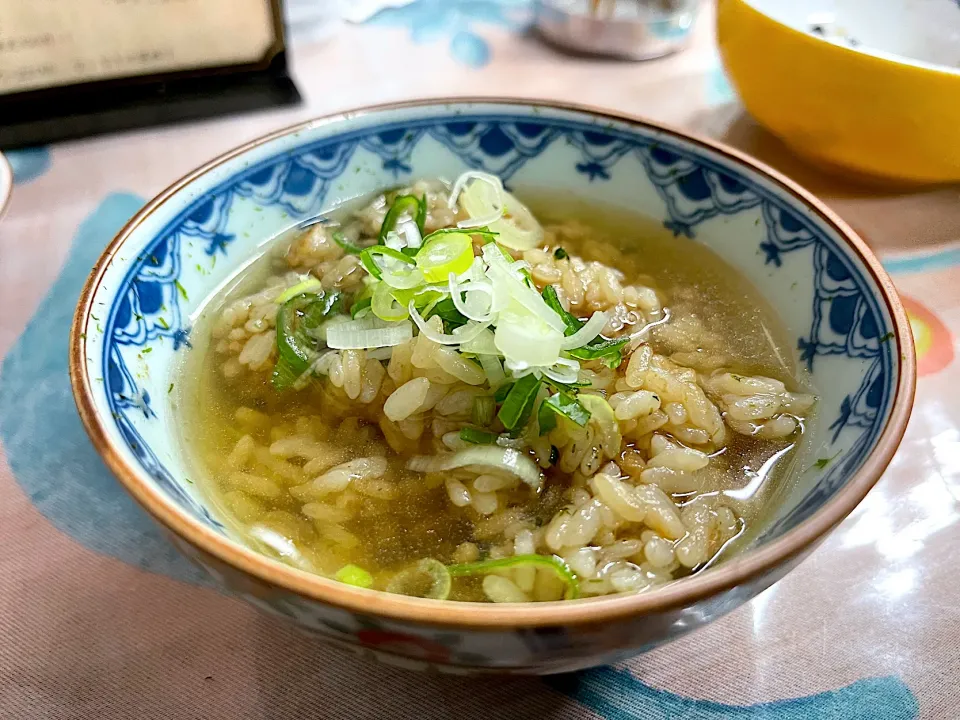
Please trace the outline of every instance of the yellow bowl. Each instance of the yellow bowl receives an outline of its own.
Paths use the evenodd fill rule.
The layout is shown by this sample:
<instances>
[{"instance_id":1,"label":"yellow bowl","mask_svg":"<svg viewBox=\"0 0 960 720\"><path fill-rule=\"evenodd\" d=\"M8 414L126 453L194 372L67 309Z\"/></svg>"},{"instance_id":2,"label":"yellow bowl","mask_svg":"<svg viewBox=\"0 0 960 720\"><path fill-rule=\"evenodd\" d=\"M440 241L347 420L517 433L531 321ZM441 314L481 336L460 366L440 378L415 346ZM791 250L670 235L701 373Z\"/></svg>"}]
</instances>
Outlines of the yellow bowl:
<instances>
[{"instance_id":1,"label":"yellow bowl","mask_svg":"<svg viewBox=\"0 0 960 720\"><path fill-rule=\"evenodd\" d=\"M934 183L960 180L960 41L960 8L948 0L922 12L906 0L837 3L836 23L826 15L826 34L834 33L834 40L808 32L818 18L810 12L823 4L803 0L718 0L718 41L725 68L750 114L798 153L818 164L856 174L909 183Z\"/></svg>"}]
</instances>

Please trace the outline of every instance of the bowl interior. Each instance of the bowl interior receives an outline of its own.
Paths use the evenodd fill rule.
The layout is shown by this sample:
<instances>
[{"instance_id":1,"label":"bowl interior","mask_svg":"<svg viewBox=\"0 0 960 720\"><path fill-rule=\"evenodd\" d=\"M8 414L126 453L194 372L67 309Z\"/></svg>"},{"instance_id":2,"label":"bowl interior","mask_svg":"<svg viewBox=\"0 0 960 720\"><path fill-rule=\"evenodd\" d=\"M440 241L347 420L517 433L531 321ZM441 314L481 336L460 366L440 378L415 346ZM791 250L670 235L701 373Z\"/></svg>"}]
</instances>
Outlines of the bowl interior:
<instances>
[{"instance_id":1,"label":"bowl interior","mask_svg":"<svg viewBox=\"0 0 960 720\"><path fill-rule=\"evenodd\" d=\"M778 21L802 32L813 34L868 53L896 56L899 61L917 61L949 70L960 71L960 4L955 0L836 0L744 0L750 5Z\"/></svg>"},{"instance_id":2,"label":"bowl interior","mask_svg":"<svg viewBox=\"0 0 960 720\"><path fill-rule=\"evenodd\" d=\"M218 533L227 533L190 477L180 442L174 405L178 396L172 370L189 342L192 325L204 300L251 258L269 238L347 199L421 176L452 177L471 167L498 174L511 186L572 191L584 198L628 208L661 222L672 232L705 243L753 282L780 317L821 399L807 448L755 542L763 545L799 525L838 494L868 458L891 417L901 372L897 328L877 276L823 211L771 177L726 152L656 127L585 111L523 104L456 102L404 106L357 113L321 121L269 138L212 164L165 193L130 224L101 263L89 296L81 306L75 352L103 439L99 449L127 468L125 482L175 508L179 515Z\"/></svg>"}]
</instances>

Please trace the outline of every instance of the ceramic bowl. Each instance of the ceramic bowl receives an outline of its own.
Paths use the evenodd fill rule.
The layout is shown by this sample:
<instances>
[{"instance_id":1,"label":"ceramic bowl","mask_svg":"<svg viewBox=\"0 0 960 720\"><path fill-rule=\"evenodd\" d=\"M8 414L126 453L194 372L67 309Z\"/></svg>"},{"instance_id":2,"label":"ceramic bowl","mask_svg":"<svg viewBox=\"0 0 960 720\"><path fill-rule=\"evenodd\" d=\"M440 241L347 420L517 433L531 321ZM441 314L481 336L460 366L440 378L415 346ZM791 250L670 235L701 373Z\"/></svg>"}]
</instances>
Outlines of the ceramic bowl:
<instances>
[{"instance_id":1,"label":"ceramic bowl","mask_svg":"<svg viewBox=\"0 0 960 720\"><path fill-rule=\"evenodd\" d=\"M167 529L173 542L229 591L328 640L390 661L455 671L560 672L618 660L659 645L732 610L778 580L858 504L888 464L901 438L912 404L915 379L914 353L908 323L890 281L862 241L820 202L782 176L734 150L644 121L585 108L524 101L450 100L380 106L320 119L262 138L210 162L165 190L130 221L103 253L83 291L72 328L70 370L78 409L96 448L127 490ZM301 572L247 549L227 531L188 474L169 391L173 368L187 348L198 307L273 236L341 201L420 176L455 176L470 167L498 174L513 186L561 190L628 208L661 222L672 232L705 243L756 284L792 336L822 398L810 443L811 467L788 483L750 548L715 568L649 593L544 604L495 605L432 601L359 589Z\"/></svg>"},{"instance_id":2,"label":"ceramic bowl","mask_svg":"<svg viewBox=\"0 0 960 720\"><path fill-rule=\"evenodd\" d=\"M13 188L13 175L11 167L5 157L0 152L0 218L2 218L6 210Z\"/></svg>"},{"instance_id":3,"label":"ceramic bowl","mask_svg":"<svg viewBox=\"0 0 960 720\"><path fill-rule=\"evenodd\" d=\"M746 108L765 127L789 145L794 151L825 167L893 182L930 183L960 181L960 3L954 0L718 0L718 43L724 65Z\"/></svg>"}]
</instances>

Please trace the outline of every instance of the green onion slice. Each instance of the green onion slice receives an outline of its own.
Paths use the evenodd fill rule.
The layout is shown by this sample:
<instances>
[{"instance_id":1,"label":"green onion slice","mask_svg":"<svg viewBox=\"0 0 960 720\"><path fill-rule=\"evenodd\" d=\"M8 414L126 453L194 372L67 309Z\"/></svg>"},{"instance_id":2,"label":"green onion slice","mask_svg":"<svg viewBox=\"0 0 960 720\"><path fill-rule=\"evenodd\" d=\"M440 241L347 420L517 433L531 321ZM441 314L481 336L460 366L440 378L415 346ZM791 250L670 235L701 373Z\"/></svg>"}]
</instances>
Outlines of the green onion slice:
<instances>
[{"instance_id":1,"label":"green onion slice","mask_svg":"<svg viewBox=\"0 0 960 720\"><path fill-rule=\"evenodd\" d=\"M278 360L274 370L272 381L275 388L282 391L290 388L299 377L307 371L322 346L322 342L312 336L310 332L317 329L329 315L339 312L342 305L342 295L338 292L305 293L289 299L280 307L277 317L277 338Z\"/></svg>"},{"instance_id":2,"label":"green onion slice","mask_svg":"<svg viewBox=\"0 0 960 720\"><path fill-rule=\"evenodd\" d=\"M382 320L390 322L394 322L406 319L410 315L406 305L398 302L392 292L392 288L384 282L377 283L372 298L371 307L372 313Z\"/></svg>"},{"instance_id":3,"label":"green onion slice","mask_svg":"<svg viewBox=\"0 0 960 720\"><path fill-rule=\"evenodd\" d=\"M416 257L416 264L423 274L426 281L432 283L446 282L450 274L460 275L470 269L474 259L473 245L469 234L465 232L453 232L440 235L433 234L424 243Z\"/></svg>"},{"instance_id":4,"label":"green onion slice","mask_svg":"<svg viewBox=\"0 0 960 720\"><path fill-rule=\"evenodd\" d=\"M466 442L479 445L491 445L496 444L497 438L497 434L487 431L471 427L465 427L460 430L459 437Z\"/></svg>"},{"instance_id":5,"label":"green onion slice","mask_svg":"<svg viewBox=\"0 0 960 720\"><path fill-rule=\"evenodd\" d=\"M415 260L402 253L387 246L377 245L363 250L360 254L361 262L370 274L378 280L382 279L383 270L376 261L376 256L385 256L412 266L416 265Z\"/></svg>"},{"instance_id":6,"label":"green onion slice","mask_svg":"<svg viewBox=\"0 0 960 720\"><path fill-rule=\"evenodd\" d=\"M457 577L481 575L500 570L527 567L550 570L565 584L564 600L577 599L580 595L580 591L578 579L565 562L556 556L550 556L530 554L448 566L449 576Z\"/></svg>"},{"instance_id":7,"label":"green onion slice","mask_svg":"<svg viewBox=\"0 0 960 720\"><path fill-rule=\"evenodd\" d=\"M451 575L446 566L433 558L425 558L414 566L401 571L392 578L385 588L387 592L425 598L444 600L448 598L451 590Z\"/></svg>"},{"instance_id":8,"label":"green onion slice","mask_svg":"<svg viewBox=\"0 0 960 720\"><path fill-rule=\"evenodd\" d=\"M492 241L497 237L498 233L492 231L484 226L473 228L442 228L435 231L428 235L424 240L424 244L431 240L450 234L465 234L469 236L477 235L481 237L485 243ZM513 260L511 255L509 260Z\"/></svg>"},{"instance_id":9,"label":"green onion slice","mask_svg":"<svg viewBox=\"0 0 960 720\"><path fill-rule=\"evenodd\" d=\"M338 230L332 233L332 237L333 241L347 253L358 255L362 252L364 248L354 244L347 240L342 232Z\"/></svg>"},{"instance_id":10,"label":"green onion slice","mask_svg":"<svg viewBox=\"0 0 960 720\"><path fill-rule=\"evenodd\" d=\"M427 212L426 198L422 199L412 195L401 195L396 198L385 216L377 238L378 245L383 245L388 233L394 229L401 215L407 213L416 224L422 236Z\"/></svg>"},{"instance_id":11,"label":"green onion slice","mask_svg":"<svg viewBox=\"0 0 960 720\"><path fill-rule=\"evenodd\" d=\"M335 575L335 579L343 583L354 586L364 588L370 588L373 584L374 580L371 574L362 568L354 564L348 564L339 569Z\"/></svg>"},{"instance_id":12,"label":"green onion slice","mask_svg":"<svg viewBox=\"0 0 960 720\"><path fill-rule=\"evenodd\" d=\"M474 424L484 427L489 425L494 419L496 412L496 400L491 396L476 396L473 401L472 408L471 419Z\"/></svg>"},{"instance_id":13,"label":"green onion slice","mask_svg":"<svg viewBox=\"0 0 960 720\"><path fill-rule=\"evenodd\" d=\"M301 294L314 292L318 290L322 290L323 286L320 280L312 276L305 280L288 288L277 297L275 301L281 305L285 303L292 298Z\"/></svg>"}]
</instances>

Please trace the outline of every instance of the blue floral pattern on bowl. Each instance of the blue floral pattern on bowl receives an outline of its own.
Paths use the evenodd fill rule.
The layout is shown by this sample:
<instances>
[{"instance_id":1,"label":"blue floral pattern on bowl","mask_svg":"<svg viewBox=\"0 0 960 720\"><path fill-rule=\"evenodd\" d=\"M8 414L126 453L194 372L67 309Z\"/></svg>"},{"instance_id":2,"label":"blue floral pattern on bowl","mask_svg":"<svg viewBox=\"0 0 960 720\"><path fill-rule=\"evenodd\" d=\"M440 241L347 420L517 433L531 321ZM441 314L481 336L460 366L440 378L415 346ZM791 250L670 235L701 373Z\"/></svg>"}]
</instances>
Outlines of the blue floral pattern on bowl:
<instances>
[{"instance_id":1,"label":"blue floral pattern on bowl","mask_svg":"<svg viewBox=\"0 0 960 720\"><path fill-rule=\"evenodd\" d=\"M796 336L798 357L822 395L808 453L799 459L808 466L754 543L760 546L798 526L829 502L867 460L891 415L899 379L899 359L892 318L874 277L828 220L777 183L720 152L667 131L589 113L525 105L456 103L382 109L347 120L308 126L256 146L212 168L147 213L103 271L91 305L93 309L86 321L86 361L96 408L111 442L124 446L127 456L176 507L213 531L229 536L189 477L177 434L171 369L189 345L191 319L205 297L257 252L262 242L346 199L419 176L452 176L469 167L499 174L509 186L554 188L632 208L660 220L672 233L704 241L754 282ZM443 647L447 664L558 671L622 657L652 646L739 605L785 572L783 565L762 578L694 608L664 615L659 624L648 617L632 635L510 634L513 649L492 650L488 640L459 633L456 642L420 627L414 636ZM181 541L183 549L215 572L227 586L254 584L271 609L319 633L353 641L373 626L387 633L411 633L410 626L357 616L255 580Z\"/></svg>"}]
</instances>

